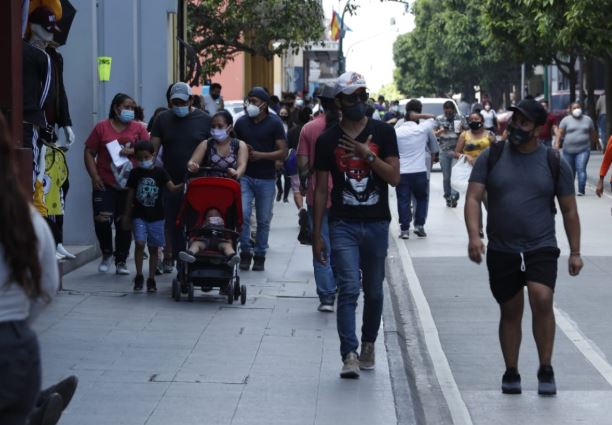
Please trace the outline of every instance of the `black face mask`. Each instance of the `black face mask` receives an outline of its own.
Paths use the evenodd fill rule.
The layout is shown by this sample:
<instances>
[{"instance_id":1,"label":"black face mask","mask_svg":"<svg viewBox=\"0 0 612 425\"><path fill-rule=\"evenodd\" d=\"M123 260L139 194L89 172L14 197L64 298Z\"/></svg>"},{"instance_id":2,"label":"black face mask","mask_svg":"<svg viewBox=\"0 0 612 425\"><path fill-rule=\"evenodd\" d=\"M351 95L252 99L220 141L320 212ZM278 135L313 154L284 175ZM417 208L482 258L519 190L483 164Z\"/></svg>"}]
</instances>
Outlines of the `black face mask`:
<instances>
[{"instance_id":1,"label":"black face mask","mask_svg":"<svg viewBox=\"0 0 612 425\"><path fill-rule=\"evenodd\" d=\"M483 122L477 121L479 122L469 122L469 128L472 130L477 130L482 128L483 126Z\"/></svg>"},{"instance_id":2,"label":"black face mask","mask_svg":"<svg viewBox=\"0 0 612 425\"><path fill-rule=\"evenodd\" d=\"M366 112L367 108L367 103L359 102L349 107L343 107L342 110L343 117L351 121L359 121L365 117Z\"/></svg>"},{"instance_id":3,"label":"black face mask","mask_svg":"<svg viewBox=\"0 0 612 425\"><path fill-rule=\"evenodd\" d=\"M511 124L508 128L508 140L512 145L517 146L527 143L531 140L532 136L532 132L523 130L516 127Z\"/></svg>"},{"instance_id":4,"label":"black face mask","mask_svg":"<svg viewBox=\"0 0 612 425\"><path fill-rule=\"evenodd\" d=\"M217 100L220 96L219 94L212 94L210 95L213 100Z\"/></svg>"},{"instance_id":5,"label":"black face mask","mask_svg":"<svg viewBox=\"0 0 612 425\"><path fill-rule=\"evenodd\" d=\"M287 116L280 116L281 120L286 121L288 121L289 117Z\"/></svg>"}]
</instances>

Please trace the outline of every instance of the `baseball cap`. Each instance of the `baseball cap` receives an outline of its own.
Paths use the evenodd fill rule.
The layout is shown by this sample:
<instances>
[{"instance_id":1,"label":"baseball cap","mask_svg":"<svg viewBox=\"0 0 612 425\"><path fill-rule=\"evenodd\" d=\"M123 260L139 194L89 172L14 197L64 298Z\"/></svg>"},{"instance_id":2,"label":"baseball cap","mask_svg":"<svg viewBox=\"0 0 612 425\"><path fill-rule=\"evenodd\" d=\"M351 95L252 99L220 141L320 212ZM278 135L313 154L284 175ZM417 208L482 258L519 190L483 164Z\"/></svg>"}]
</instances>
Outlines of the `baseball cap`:
<instances>
[{"instance_id":1,"label":"baseball cap","mask_svg":"<svg viewBox=\"0 0 612 425\"><path fill-rule=\"evenodd\" d=\"M176 82L172 87L170 93L170 99L179 99L184 101L188 101L192 93L190 86L186 83L182 82Z\"/></svg>"},{"instance_id":2,"label":"baseball cap","mask_svg":"<svg viewBox=\"0 0 612 425\"><path fill-rule=\"evenodd\" d=\"M336 93L334 87L328 84L323 83L319 87L319 92L317 96L318 98L327 99L334 99Z\"/></svg>"},{"instance_id":3,"label":"baseball cap","mask_svg":"<svg viewBox=\"0 0 612 425\"><path fill-rule=\"evenodd\" d=\"M248 97L255 97L261 100L261 101L269 103L270 99L270 97L268 93L264 88L259 86L255 86L250 91L249 90Z\"/></svg>"},{"instance_id":4,"label":"baseball cap","mask_svg":"<svg viewBox=\"0 0 612 425\"><path fill-rule=\"evenodd\" d=\"M364 78L361 74L354 72L350 71L344 73L337 78L335 85L335 90L334 95L336 96L341 93L344 94L349 95L353 93L360 88L367 88L366 83Z\"/></svg>"},{"instance_id":5,"label":"baseball cap","mask_svg":"<svg viewBox=\"0 0 612 425\"><path fill-rule=\"evenodd\" d=\"M533 99L524 99L519 102L517 106L512 106L508 108L510 110L514 112L517 111L521 113L529 120L535 123L536 126L542 125L546 123L547 117L547 113L543 106L537 101Z\"/></svg>"},{"instance_id":6,"label":"baseball cap","mask_svg":"<svg viewBox=\"0 0 612 425\"><path fill-rule=\"evenodd\" d=\"M38 7L30 13L28 20L30 24L37 24L42 26L46 31L56 33L60 33L61 31L57 24L56 18L53 12L49 9L45 7Z\"/></svg>"}]
</instances>

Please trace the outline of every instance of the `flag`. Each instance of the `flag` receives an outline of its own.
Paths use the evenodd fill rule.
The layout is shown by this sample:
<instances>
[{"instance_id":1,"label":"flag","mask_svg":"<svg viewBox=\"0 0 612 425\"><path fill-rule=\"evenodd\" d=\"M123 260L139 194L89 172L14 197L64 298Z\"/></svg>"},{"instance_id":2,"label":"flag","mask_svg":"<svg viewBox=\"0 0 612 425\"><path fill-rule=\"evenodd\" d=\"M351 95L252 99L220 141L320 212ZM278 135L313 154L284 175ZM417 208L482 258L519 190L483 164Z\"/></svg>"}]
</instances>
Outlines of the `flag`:
<instances>
[{"instance_id":1,"label":"flag","mask_svg":"<svg viewBox=\"0 0 612 425\"><path fill-rule=\"evenodd\" d=\"M331 36L332 40L337 41L341 38L341 27L343 31L353 31L349 27L344 24L341 18L338 13L334 9L330 26L331 32Z\"/></svg>"}]
</instances>

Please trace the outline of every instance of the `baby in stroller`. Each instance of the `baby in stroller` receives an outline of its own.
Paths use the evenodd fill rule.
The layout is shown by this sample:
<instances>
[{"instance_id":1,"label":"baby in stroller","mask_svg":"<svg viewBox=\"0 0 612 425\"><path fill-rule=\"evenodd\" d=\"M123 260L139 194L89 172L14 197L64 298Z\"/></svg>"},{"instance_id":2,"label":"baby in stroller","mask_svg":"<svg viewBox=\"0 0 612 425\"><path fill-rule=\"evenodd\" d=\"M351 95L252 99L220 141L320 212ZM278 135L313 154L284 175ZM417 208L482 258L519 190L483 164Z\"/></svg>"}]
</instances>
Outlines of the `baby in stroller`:
<instances>
[{"instance_id":1,"label":"baby in stroller","mask_svg":"<svg viewBox=\"0 0 612 425\"><path fill-rule=\"evenodd\" d=\"M240 262L240 258L236 253L232 245L231 239L227 237L224 220L222 214L218 209L213 207L206 212L204 222L197 235L191 239L188 249L179 253L179 258L186 263L194 263L198 254L208 250L217 250L225 255L227 259L227 265L232 267Z\"/></svg>"}]
</instances>

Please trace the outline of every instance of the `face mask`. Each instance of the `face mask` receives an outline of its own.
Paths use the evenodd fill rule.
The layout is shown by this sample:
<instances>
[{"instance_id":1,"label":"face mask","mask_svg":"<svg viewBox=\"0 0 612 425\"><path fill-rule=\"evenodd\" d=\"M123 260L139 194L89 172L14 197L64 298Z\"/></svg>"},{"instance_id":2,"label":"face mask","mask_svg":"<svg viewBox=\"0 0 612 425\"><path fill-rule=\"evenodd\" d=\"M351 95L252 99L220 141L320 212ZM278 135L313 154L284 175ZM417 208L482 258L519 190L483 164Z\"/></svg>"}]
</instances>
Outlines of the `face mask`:
<instances>
[{"instance_id":1,"label":"face mask","mask_svg":"<svg viewBox=\"0 0 612 425\"><path fill-rule=\"evenodd\" d=\"M469 122L469 126L471 130L477 130L483 127L483 123L479 121L477 122Z\"/></svg>"},{"instance_id":2,"label":"face mask","mask_svg":"<svg viewBox=\"0 0 612 425\"><path fill-rule=\"evenodd\" d=\"M220 96L219 94L212 94L210 95L213 100L217 100Z\"/></svg>"},{"instance_id":3,"label":"face mask","mask_svg":"<svg viewBox=\"0 0 612 425\"><path fill-rule=\"evenodd\" d=\"M509 132L508 139L512 145L518 146L527 143L531 140L531 132L522 130L512 125L508 127Z\"/></svg>"},{"instance_id":4,"label":"face mask","mask_svg":"<svg viewBox=\"0 0 612 425\"><path fill-rule=\"evenodd\" d=\"M220 129L214 128L212 129L211 130L211 135L214 139L218 141L222 141L226 139L228 135L227 133L227 129Z\"/></svg>"},{"instance_id":5,"label":"face mask","mask_svg":"<svg viewBox=\"0 0 612 425\"><path fill-rule=\"evenodd\" d=\"M289 117L287 116L278 116L282 119L280 120L287 121L288 121Z\"/></svg>"},{"instance_id":6,"label":"face mask","mask_svg":"<svg viewBox=\"0 0 612 425\"><path fill-rule=\"evenodd\" d=\"M359 102L349 107L344 107L342 110L343 117L351 121L360 121L365 116L367 108L367 103Z\"/></svg>"},{"instance_id":7,"label":"face mask","mask_svg":"<svg viewBox=\"0 0 612 425\"><path fill-rule=\"evenodd\" d=\"M145 169L149 169L153 168L154 162L152 159L150 160L139 161L139 165L140 167Z\"/></svg>"},{"instance_id":8,"label":"face mask","mask_svg":"<svg viewBox=\"0 0 612 425\"><path fill-rule=\"evenodd\" d=\"M301 99L297 99L295 102L296 106L301 107L304 105L304 101Z\"/></svg>"},{"instance_id":9,"label":"face mask","mask_svg":"<svg viewBox=\"0 0 612 425\"><path fill-rule=\"evenodd\" d=\"M189 106L174 106L173 105L172 110L177 117L181 118L187 116L189 113Z\"/></svg>"},{"instance_id":10,"label":"face mask","mask_svg":"<svg viewBox=\"0 0 612 425\"><path fill-rule=\"evenodd\" d=\"M222 226L224 225L224 221L222 217L214 216L212 216L207 219L207 220L209 224L218 226Z\"/></svg>"},{"instance_id":11,"label":"face mask","mask_svg":"<svg viewBox=\"0 0 612 425\"><path fill-rule=\"evenodd\" d=\"M391 112L397 112L399 109L399 107L397 106L393 106L390 108Z\"/></svg>"},{"instance_id":12,"label":"face mask","mask_svg":"<svg viewBox=\"0 0 612 425\"><path fill-rule=\"evenodd\" d=\"M123 109L120 113L119 117L118 117L120 121L124 123L128 123L134 119L135 115L134 111L133 110Z\"/></svg>"},{"instance_id":13,"label":"face mask","mask_svg":"<svg viewBox=\"0 0 612 425\"><path fill-rule=\"evenodd\" d=\"M581 108L577 108L573 110L572 109L572 114L575 118L579 118L582 114L582 110Z\"/></svg>"},{"instance_id":14,"label":"face mask","mask_svg":"<svg viewBox=\"0 0 612 425\"><path fill-rule=\"evenodd\" d=\"M258 116L261 111L259 106L251 104L249 104L246 109L246 111L249 117L254 118Z\"/></svg>"}]
</instances>

